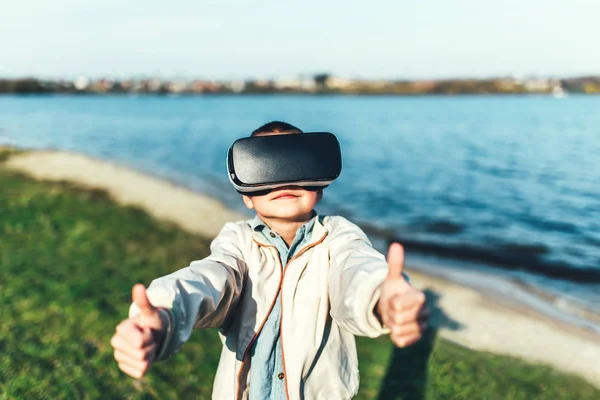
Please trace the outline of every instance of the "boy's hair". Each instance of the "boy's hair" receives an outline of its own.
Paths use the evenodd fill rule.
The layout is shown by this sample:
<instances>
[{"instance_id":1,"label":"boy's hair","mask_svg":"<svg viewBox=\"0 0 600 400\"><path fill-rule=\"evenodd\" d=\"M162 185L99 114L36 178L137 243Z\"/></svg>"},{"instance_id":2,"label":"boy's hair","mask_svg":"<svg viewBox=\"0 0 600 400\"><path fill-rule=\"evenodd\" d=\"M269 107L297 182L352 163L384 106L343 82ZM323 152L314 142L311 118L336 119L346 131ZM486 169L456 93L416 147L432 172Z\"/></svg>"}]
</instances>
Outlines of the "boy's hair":
<instances>
[{"instance_id":1,"label":"boy's hair","mask_svg":"<svg viewBox=\"0 0 600 400\"><path fill-rule=\"evenodd\" d=\"M263 125L252 132L251 137L258 136L265 134L270 134L274 133L279 134L297 134L304 133L300 129L288 123L280 121L273 121Z\"/></svg>"}]
</instances>

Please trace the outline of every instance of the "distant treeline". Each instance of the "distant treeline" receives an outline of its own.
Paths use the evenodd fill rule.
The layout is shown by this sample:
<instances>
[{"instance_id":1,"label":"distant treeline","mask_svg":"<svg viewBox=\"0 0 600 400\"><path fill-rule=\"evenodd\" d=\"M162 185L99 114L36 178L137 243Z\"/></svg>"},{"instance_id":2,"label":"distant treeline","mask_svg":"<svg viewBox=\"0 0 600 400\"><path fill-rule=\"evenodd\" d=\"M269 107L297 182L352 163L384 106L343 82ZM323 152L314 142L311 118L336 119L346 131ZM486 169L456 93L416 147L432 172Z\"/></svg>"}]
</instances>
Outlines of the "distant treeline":
<instances>
[{"instance_id":1,"label":"distant treeline","mask_svg":"<svg viewBox=\"0 0 600 400\"><path fill-rule=\"evenodd\" d=\"M395 81L389 80L356 80L340 78L326 74L319 74L307 79L290 81L266 80L228 81L205 81L201 80L173 81L155 78L151 79L127 80L102 79L92 80L81 78L73 81L65 80L40 80L35 78L13 79L0 79L0 93L9 94L44 94L48 93L83 94L122 94L126 93L145 94L241 94L276 93L333 94L369 94L408 95L447 94L514 94L545 93L559 95L571 93L600 94L600 76L561 79L543 78L503 78L479 80L475 79Z\"/></svg>"}]
</instances>

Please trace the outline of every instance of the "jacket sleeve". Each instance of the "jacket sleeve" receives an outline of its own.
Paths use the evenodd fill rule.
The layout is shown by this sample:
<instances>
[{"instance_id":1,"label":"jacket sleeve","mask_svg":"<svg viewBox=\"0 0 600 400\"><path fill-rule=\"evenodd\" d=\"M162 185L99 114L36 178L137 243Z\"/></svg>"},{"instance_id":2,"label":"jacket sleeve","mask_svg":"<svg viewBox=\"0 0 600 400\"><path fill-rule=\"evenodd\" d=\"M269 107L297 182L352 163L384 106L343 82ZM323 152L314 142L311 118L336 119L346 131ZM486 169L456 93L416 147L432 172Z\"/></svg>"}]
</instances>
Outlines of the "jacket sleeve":
<instances>
[{"instance_id":1,"label":"jacket sleeve","mask_svg":"<svg viewBox=\"0 0 600 400\"><path fill-rule=\"evenodd\" d=\"M380 296L380 288L388 272L388 266L384 256L373 248L368 238L360 228L345 219L340 225L340 231L330 243L329 297L330 297L332 319L341 327L355 335L374 337L389 332L389 329L383 326L375 315L374 310Z\"/></svg>"},{"instance_id":2,"label":"jacket sleeve","mask_svg":"<svg viewBox=\"0 0 600 400\"><path fill-rule=\"evenodd\" d=\"M159 307L163 321L166 325L166 335L157 352L157 361L166 358L177 351L189 339L193 328L219 328L224 324L239 299L247 269L239 244L241 235L239 226L234 223L227 223L210 245L211 254L204 259L193 262L187 267L153 281L147 289L148 298L155 307ZM134 302L130 307L129 316L133 317L141 312Z\"/></svg>"}]
</instances>

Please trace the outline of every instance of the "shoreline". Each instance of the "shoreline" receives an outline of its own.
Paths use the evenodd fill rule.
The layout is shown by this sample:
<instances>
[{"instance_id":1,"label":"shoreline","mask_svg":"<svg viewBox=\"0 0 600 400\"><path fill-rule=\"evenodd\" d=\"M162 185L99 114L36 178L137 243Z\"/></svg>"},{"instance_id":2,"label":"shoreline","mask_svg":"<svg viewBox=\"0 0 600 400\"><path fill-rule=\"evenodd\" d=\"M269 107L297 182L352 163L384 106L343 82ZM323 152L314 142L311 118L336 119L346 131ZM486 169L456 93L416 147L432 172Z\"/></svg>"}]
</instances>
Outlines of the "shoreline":
<instances>
[{"instance_id":1,"label":"shoreline","mask_svg":"<svg viewBox=\"0 0 600 400\"><path fill-rule=\"evenodd\" d=\"M600 389L600 334L549 316L529 305L498 291L485 291L464 283L459 283L430 269L420 267L409 264L407 268L416 286L429 292L434 300L431 325L439 329L440 336L473 349L515 356L526 360L550 365L559 370L580 375ZM158 219L170 222L189 232L209 238L215 236L225 222L246 219L245 215L229 210L218 200L167 181L136 171L132 168L107 161L65 151L43 150L28 151L24 149L23 153L11 155L3 164L7 168L24 173L40 180L69 181L87 188L104 189L120 204L140 207Z\"/></svg>"},{"instance_id":2,"label":"shoreline","mask_svg":"<svg viewBox=\"0 0 600 400\"><path fill-rule=\"evenodd\" d=\"M225 222L247 219L244 215L226 208L220 201L176 184L167 180L154 177L126 166L80 154L56 150L25 150L20 154L11 156L4 164L8 168L25 173L37 179L53 181L69 181L83 187L106 190L118 204L140 207L156 218L170 222L189 232L210 238L217 235ZM161 196L153 196L157 192Z\"/></svg>"}]
</instances>

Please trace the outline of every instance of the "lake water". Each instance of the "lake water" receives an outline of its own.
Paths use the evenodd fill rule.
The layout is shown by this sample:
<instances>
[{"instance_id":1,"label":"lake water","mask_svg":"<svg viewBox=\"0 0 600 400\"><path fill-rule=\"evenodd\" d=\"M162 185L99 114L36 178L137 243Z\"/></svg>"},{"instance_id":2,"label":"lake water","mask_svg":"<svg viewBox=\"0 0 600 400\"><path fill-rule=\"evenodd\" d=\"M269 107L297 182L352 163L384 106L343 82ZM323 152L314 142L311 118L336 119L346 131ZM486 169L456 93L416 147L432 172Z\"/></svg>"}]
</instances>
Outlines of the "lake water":
<instances>
[{"instance_id":1,"label":"lake water","mask_svg":"<svg viewBox=\"0 0 600 400\"><path fill-rule=\"evenodd\" d=\"M327 191L318 212L342 214L361 224L376 242L399 237L414 257L434 258L439 265L478 266L559 293L589 309L600 311L600 128L600 97L572 96L561 100L550 97L375 97L285 96L125 97L51 96L24 97L0 96L0 143L35 148L54 148L71 150L124 163L221 198L228 205L242 210L242 203L226 178L225 157L228 145L269 120L285 120L307 131L331 131L339 137L343 154L343 175Z\"/></svg>"}]
</instances>

